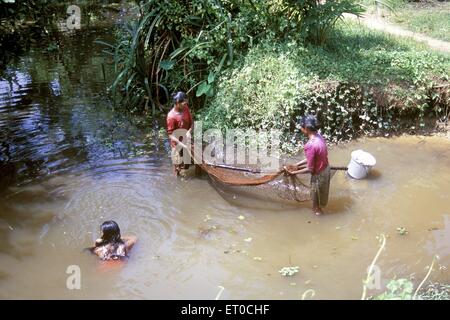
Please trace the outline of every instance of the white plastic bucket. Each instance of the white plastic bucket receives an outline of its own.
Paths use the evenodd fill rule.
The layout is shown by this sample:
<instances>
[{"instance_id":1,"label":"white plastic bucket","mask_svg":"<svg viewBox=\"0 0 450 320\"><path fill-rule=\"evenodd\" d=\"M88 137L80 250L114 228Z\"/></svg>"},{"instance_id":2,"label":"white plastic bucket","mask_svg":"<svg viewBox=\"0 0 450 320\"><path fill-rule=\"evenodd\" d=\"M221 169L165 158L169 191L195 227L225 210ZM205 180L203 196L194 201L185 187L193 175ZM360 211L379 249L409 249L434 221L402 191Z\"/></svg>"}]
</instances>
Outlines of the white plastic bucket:
<instances>
[{"instance_id":1,"label":"white plastic bucket","mask_svg":"<svg viewBox=\"0 0 450 320\"><path fill-rule=\"evenodd\" d=\"M376 159L369 153L362 150L356 150L351 153L351 160L348 166L348 172L349 176L355 179L364 179L368 175L370 170L376 163Z\"/></svg>"}]
</instances>

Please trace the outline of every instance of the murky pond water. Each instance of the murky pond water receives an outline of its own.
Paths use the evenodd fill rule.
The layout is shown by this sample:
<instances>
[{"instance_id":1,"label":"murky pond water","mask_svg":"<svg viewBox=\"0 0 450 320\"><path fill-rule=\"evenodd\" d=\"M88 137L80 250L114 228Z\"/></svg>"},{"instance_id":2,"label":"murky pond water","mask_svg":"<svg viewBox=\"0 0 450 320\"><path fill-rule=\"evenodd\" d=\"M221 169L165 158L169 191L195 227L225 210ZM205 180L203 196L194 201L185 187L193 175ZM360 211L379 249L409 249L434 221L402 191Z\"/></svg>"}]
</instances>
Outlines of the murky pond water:
<instances>
[{"instance_id":1,"label":"murky pond water","mask_svg":"<svg viewBox=\"0 0 450 320\"><path fill-rule=\"evenodd\" d=\"M309 204L271 203L217 190L204 177L182 181L173 178L169 156L169 147L164 135L156 129L141 127L112 110L112 105L104 94L106 86L101 48L92 44L98 35L86 32L82 37L66 41L64 52L45 54L36 49L7 70L8 79L0 79L0 123L2 143L2 176L3 190L0 196L0 298L92 298L213 299L223 285L222 299L299 299L305 290L314 289L317 299L359 299L362 291L362 281L379 245L376 235L387 234L387 245L378 262L382 287L393 277L413 277L418 284L424 277L434 255L441 257L430 279L449 282L450 247L450 141L435 137L404 137L389 139L366 139L335 147L330 152L331 162L336 165L348 165L351 151L361 148L373 154L379 162L368 180L352 181L341 172L333 178L330 201L324 216L318 217L311 214ZM108 219L117 220L124 234L135 234L139 239L126 266L106 267L82 249L91 245L98 236L99 224ZM75 264L81 269L81 290L70 290L66 287L67 267ZM282 277L277 270L290 265L300 265L300 273L290 278ZM408 229L407 235L398 235L397 226ZM369 295L380 291L370 290Z\"/></svg>"}]
</instances>

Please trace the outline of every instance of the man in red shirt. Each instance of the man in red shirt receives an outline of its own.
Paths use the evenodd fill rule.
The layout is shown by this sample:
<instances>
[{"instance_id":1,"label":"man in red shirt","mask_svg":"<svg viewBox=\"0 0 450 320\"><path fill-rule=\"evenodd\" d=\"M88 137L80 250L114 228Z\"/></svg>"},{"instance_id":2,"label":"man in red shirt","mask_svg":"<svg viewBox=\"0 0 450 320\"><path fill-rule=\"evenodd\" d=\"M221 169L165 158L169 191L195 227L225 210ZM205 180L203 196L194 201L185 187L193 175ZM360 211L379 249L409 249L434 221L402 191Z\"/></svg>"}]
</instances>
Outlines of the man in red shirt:
<instances>
[{"instance_id":1,"label":"man in red shirt","mask_svg":"<svg viewBox=\"0 0 450 320\"><path fill-rule=\"evenodd\" d=\"M309 139L304 148L306 158L296 164L298 171L291 171L290 174L311 174L311 196L313 203L313 212L317 215L323 214L322 207L326 206L328 202L330 179L330 169L328 159L328 153L326 141L317 131L318 128L316 116L309 115L301 119L301 130Z\"/></svg>"},{"instance_id":2,"label":"man in red shirt","mask_svg":"<svg viewBox=\"0 0 450 320\"><path fill-rule=\"evenodd\" d=\"M193 126L193 120L188 105L188 100L186 94L183 92L178 92L173 95L173 107L168 114L166 121L168 134L170 139L170 143L172 151L172 161L174 165L174 173L178 176L181 170L187 168L183 161L183 153L187 152L182 149L188 147L182 142L184 137L190 140ZM179 144L182 148L178 146Z\"/></svg>"}]
</instances>

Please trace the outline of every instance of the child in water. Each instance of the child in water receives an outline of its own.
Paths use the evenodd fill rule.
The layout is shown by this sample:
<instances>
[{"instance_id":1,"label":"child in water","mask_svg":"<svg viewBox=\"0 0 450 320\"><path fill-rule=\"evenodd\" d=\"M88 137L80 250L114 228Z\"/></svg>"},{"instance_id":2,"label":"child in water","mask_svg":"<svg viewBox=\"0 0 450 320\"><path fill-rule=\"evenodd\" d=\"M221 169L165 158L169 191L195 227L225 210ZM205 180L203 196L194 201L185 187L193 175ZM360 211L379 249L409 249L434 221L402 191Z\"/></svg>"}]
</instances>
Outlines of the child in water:
<instances>
[{"instance_id":1,"label":"child in water","mask_svg":"<svg viewBox=\"0 0 450 320\"><path fill-rule=\"evenodd\" d=\"M133 236L121 237L119 225L114 221L106 221L101 224L100 230L102 231L102 237L95 241L94 247L90 248L90 251L98 256L101 260L105 261L114 260L122 260L128 258L128 254L133 246L137 242L137 237Z\"/></svg>"}]
</instances>

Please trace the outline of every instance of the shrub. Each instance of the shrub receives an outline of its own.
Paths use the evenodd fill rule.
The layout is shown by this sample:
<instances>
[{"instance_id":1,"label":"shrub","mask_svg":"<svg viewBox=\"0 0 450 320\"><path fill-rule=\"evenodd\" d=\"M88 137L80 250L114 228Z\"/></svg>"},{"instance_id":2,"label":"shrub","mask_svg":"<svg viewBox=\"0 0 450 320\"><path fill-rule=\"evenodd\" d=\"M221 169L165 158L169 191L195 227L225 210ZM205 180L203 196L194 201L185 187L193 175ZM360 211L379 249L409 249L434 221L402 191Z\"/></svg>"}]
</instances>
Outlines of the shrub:
<instances>
[{"instance_id":1,"label":"shrub","mask_svg":"<svg viewBox=\"0 0 450 320\"><path fill-rule=\"evenodd\" d=\"M116 78L111 87L112 92L120 92L123 99L122 103L134 110L151 107L154 112L169 100L169 92L181 89L188 92L195 92L195 105L202 105L215 94L216 79L224 69L232 67L236 59L246 54L248 49L268 38L275 41L291 39L302 40L317 44L323 44L344 12L362 13L362 7L352 0L327 1L309 0L296 1L292 0L247 1L229 0L195 0L191 1L177 0L148 0L140 5L141 16L138 21L127 24L125 28L118 33L118 44L111 49L115 59Z\"/></svg>"},{"instance_id":2,"label":"shrub","mask_svg":"<svg viewBox=\"0 0 450 320\"><path fill-rule=\"evenodd\" d=\"M358 34L353 27L342 27L338 43L331 41L327 47L304 46L298 42L292 41L275 44L269 40L256 47L230 71L220 78L217 94L197 117L205 122L205 127L228 128L277 129L283 132L282 147L285 152L296 152L302 139L299 128L299 117L308 113L317 114L322 125L322 133L331 143L353 138L360 134L382 134L399 129L424 126L424 117L432 112L438 113L448 109L450 88L445 85L438 89L442 83L448 84L449 59L417 48L407 43L397 42L383 35L363 31Z\"/></svg>"}]
</instances>

